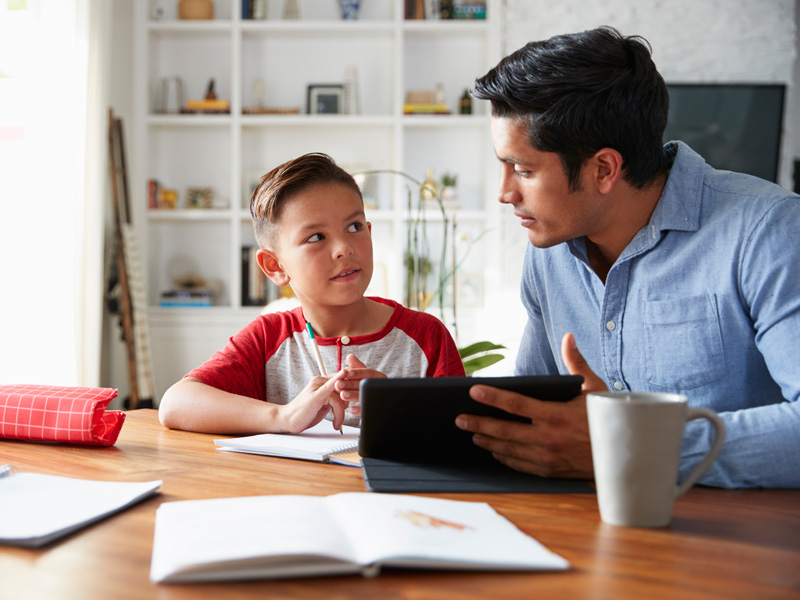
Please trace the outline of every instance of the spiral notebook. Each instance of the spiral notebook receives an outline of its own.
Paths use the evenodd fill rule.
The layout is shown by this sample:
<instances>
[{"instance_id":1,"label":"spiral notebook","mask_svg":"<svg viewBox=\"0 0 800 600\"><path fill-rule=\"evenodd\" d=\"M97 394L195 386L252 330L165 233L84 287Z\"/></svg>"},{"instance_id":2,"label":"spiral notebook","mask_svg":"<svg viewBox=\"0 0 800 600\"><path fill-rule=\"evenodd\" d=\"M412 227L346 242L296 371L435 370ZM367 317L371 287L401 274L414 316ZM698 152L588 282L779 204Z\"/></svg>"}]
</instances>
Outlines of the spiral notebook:
<instances>
[{"instance_id":1,"label":"spiral notebook","mask_svg":"<svg viewBox=\"0 0 800 600\"><path fill-rule=\"evenodd\" d=\"M324 420L318 424L299 434L280 434L270 433L234 438L215 439L214 441L220 450L321 462L341 464L349 466L361 467L358 451L359 428L347 426L342 427L343 434L333 428L331 421Z\"/></svg>"}]
</instances>

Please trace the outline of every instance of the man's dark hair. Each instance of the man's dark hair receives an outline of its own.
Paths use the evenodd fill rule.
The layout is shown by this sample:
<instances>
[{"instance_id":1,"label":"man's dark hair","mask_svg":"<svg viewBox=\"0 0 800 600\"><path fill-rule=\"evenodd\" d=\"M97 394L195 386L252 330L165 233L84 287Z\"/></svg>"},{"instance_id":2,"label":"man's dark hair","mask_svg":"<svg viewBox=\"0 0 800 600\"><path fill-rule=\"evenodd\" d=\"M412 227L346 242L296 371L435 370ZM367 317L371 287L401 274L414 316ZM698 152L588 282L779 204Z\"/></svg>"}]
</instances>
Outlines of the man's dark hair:
<instances>
[{"instance_id":1,"label":"man's dark hair","mask_svg":"<svg viewBox=\"0 0 800 600\"><path fill-rule=\"evenodd\" d=\"M531 42L500 61L497 66L475 82L473 97L491 101L492 116L518 119L526 125L530 143L536 150L556 153L560 156L571 190L580 189L579 175L582 165L601 148L609 147L618 151L623 159L623 178L637 188L645 188L666 170L662 146L663 133L666 126L669 101L667 87L652 61L650 43L638 36L625 37L613 28L606 26L584 32L556 36L544 41Z\"/></svg>"}]
</instances>

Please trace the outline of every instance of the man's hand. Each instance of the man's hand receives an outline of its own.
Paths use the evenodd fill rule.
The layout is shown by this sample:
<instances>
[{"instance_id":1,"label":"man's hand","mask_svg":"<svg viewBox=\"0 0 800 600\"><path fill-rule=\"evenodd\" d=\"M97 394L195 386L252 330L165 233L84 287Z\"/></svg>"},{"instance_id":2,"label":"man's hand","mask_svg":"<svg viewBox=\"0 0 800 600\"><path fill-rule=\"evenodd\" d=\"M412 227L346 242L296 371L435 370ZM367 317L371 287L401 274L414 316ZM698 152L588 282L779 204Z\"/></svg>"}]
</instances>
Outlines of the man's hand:
<instances>
[{"instance_id":1,"label":"man's hand","mask_svg":"<svg viewBox=\"0 0 800 600\"><path fill-rule=\"evenodd\" d=\"M352 415L359 416L361 412L359 401L359 387L361 379L372 378L386 378L385 374L373 369L370 369L353 354L348 354L345 360L347 364L344 378L336 383L335 388L342 400L349 403L348 412Z\"/></svg>"},{"instance_id":2,"label":"man's hand","mask_svg":"<svg viewBox=\"0 0 800 600\"><path fill-rule=\"evenodd\" d=\"M562 356L570 374L584 376L581 395L567 402L540 401L517 393L477 384L470 389L470 396L477 401L531 419L530 424L469 415L459 415L456 420L457 427L475 433L473 440L475 444L491 452L496 459L514 469L547 477L593 478L593 469L585 397L586 392L607 390L605 384L590 368L578 350L573 335L569 332L562 340Z\"/></svg>"},{"instance_id":3,"label":"man's hand","mask_svg":"<svg viewBox=\"0 0 800 600\"><path fill-rule=\"evenodd\" d=\"M282 407L282 430L289 433L299 433L317 424L333 409L333 423L334 429L340 430L344 419L344 413L347 403L342 401L335 389L336 384L344 378L346 372L344 369L329 377L319 376L313 377L306 386L294 400Z\"/></svg>"}]
</instances>

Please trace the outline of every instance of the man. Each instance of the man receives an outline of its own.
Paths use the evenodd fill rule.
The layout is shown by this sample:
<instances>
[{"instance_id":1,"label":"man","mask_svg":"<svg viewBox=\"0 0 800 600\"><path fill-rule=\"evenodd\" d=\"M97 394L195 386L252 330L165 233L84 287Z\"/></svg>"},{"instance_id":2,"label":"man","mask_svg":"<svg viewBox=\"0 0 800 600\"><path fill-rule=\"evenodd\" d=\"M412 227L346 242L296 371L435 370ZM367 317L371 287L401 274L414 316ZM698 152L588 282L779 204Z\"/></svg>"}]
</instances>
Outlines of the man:
<instances>
[{"instance_id":1,"label":"man","mask_svg":"<svg viewBox=\"0 0 800 600\"><path fill-rule=\"evenodd\" d=\"M529 236L520 291L529 317L515 366L517 375L569 373L584 375L583 394L567 403L548 403L477 384L471 390L473 399L531 418L531 425L460 415L456 425L475 434L473 441L512 468L546 476L591 478L593 473L584 393L599 390L671 391L688 395L691 406L707 406L719 412L728 429L724 451L700 482L719 487L800 487L800 269L800 203L797 196L776 185L749 176L713 170L683 142L662 143L668 108L667 89L653 62L646 41L606 27L529 44L504 59L475 84L474 97L492 101L492 141L501 165L500 202L511 206ZM684 477L705 454L713 441L713 430L705 420L687 424L680 471Z\"/></svg>"}]
</instances>

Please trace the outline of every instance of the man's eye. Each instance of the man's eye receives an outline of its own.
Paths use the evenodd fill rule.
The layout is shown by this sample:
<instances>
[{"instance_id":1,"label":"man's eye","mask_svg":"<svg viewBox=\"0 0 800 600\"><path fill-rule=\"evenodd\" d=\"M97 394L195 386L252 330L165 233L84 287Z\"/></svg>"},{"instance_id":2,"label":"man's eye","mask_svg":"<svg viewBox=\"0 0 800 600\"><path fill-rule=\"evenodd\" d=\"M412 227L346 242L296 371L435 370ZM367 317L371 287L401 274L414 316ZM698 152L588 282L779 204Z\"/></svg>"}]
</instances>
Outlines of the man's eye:
<instances>
[{"instance_id":1,"label":"man's eye","mask_svg":"<svg viewBox=\"0 0 800 600\"><path fill-rule=\"evenodd\" d=\"M519 177L527 177L530 173L530 171L523 170L519 170L515 169L514 174Z\"/></svg>"}]
</instances>

